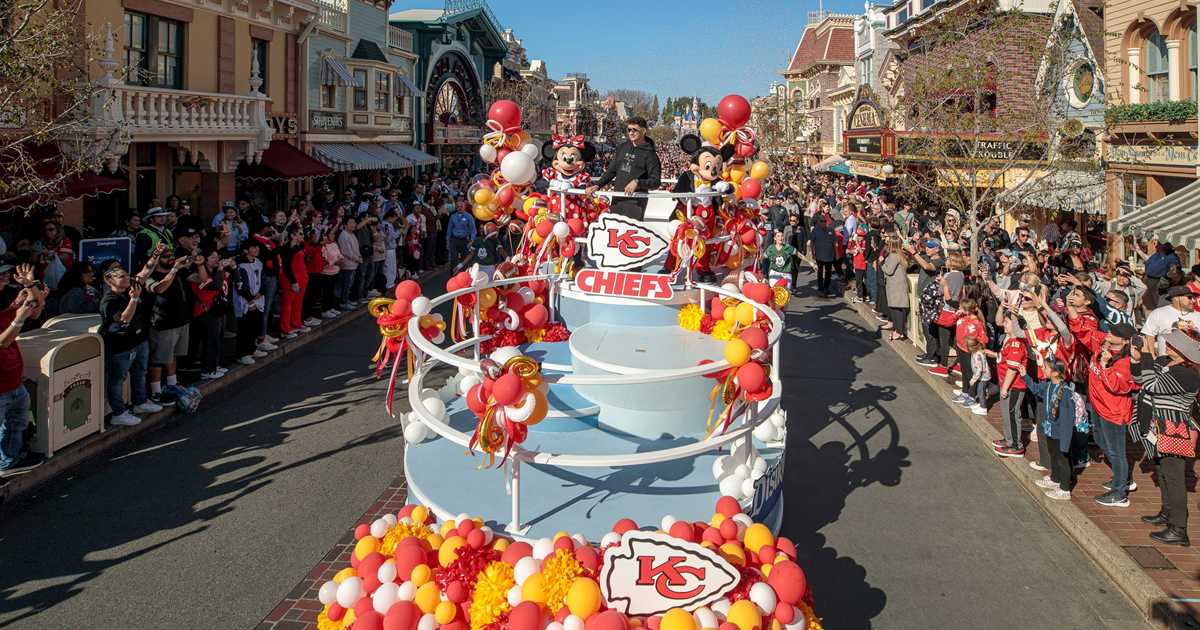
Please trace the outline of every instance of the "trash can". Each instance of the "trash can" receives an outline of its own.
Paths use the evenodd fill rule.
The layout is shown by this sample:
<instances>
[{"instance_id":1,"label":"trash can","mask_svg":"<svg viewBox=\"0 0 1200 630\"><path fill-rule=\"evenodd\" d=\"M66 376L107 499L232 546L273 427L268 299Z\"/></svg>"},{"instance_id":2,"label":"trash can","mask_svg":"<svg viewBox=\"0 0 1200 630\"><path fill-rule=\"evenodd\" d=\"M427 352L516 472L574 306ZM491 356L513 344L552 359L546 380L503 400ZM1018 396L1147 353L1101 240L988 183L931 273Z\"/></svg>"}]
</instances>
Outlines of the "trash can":
<instances>
[{"instance_id":1,"label":"trash can","mask_svg":"<svg viewBox=\"0 0 1200 630\"><path fill-rule=\"evenodd\" d=\"M36 424L36 437L30 449L50 457L58 450L87 436L103 430L104 404L103 393L105 384L103 342L98 334L41 328L19 336L18 341L24 361L24 378L32 383L31 392L33 417Z\"/></svg>"},{"instance_id":2,"label":"trash can","mask_svg":"<svg viewBox=\"0 0 1200 630\"><path fill-rule=\"evenodd\" d=\"M88 333L99 333L99 329L101 324L101 317L97 314L64 314L46 320L41 327L42 329L61 330L73 332L77 334Z\"/></svg>"}]
</instances>

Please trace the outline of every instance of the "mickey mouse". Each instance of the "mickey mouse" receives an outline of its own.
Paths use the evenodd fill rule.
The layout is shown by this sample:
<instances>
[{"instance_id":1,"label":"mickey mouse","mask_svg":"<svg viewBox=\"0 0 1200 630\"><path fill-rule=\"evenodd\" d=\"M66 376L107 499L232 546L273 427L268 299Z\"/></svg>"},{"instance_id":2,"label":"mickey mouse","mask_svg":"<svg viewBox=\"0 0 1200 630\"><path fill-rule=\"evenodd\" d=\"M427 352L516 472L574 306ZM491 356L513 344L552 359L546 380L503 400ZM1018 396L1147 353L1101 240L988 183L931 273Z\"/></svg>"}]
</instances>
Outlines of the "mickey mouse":
<instances>
[{"instance_id":1,"label":"mickey mouse","mask_svg":"<svg viewBox=\"0 0 1200 630\"><path fill-rule=\"evenodd\" d=\"M571 188L582 189L590 186L591 176L586 171L586 165L595 158L596 148L581 135L569 137L554 135L551 141L543 143L541 150L543 159L551 163L551 167L543 169L541 175L548 182L547 191L550 212L565 220L576 218L588 223L595 219L594 207L590 199L581 195L561 192ZM566 207L561 207L564 200Z\"/></svg>"},{"instance_id":2,"label":"mickey mouse","mask_svg":"<svg viewBox=\"0 0 1200 630\"><path fill-rule=\"evenodd\" d=\"M688 170L680 175L671 192L678 193L714 191L724 193L730 191L730 184L721 178L725 165L734 155L735 148L731 143L720 147L704 144L699 136L688 134L680 138L679 145L682 150L692 156ZM718 196L707 196L697 198L692 201L692 216L701 218L707 231L706 236L712 234L716 227L717 210L720 206L722 199ZM679 210L681 215L686 214L686 203L680 201Z\"/></svg>"}]
</instances>

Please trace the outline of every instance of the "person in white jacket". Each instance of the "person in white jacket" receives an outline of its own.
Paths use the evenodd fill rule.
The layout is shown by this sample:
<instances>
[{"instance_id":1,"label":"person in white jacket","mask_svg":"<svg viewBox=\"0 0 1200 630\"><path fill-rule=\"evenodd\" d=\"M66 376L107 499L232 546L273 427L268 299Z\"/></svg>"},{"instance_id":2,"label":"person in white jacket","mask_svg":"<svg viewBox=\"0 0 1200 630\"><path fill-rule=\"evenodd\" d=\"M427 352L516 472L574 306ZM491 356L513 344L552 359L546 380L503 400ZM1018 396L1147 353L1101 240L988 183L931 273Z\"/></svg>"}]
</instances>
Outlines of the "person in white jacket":
<instances>
[{"instance_id":1,"label":"person in white jacket","mask_svg":"<svg viewBox=\"0 0 1200 630\"><path fill-rule=\"evenodd\" d=\"M263 266L262 261L258 259L260 245L256 240L250 239L243 244L243 256L238 260L233 299L234 314L237 320L236 352L239 362L245 365L251 365L267 354L257 347L258 334L261 329L265 300L261 291Z\"/></svg>"},{"instance_id":2,"label":"person in white jacket","mask_svg":"<svg viewBox=\"0 0 1200 630\"><path fill-rule=\"evenodd\" d=\"M350 292L358 266L362 263L362 259L358 239L355 233L358 226L356 219L352 217L347 217L337 238L337 242L342 258L339 264L340 268L335 293L335 297L339 305L338 309L345 311L353 309L354 305L350 303Z\"/></svg>"}]
</instances>

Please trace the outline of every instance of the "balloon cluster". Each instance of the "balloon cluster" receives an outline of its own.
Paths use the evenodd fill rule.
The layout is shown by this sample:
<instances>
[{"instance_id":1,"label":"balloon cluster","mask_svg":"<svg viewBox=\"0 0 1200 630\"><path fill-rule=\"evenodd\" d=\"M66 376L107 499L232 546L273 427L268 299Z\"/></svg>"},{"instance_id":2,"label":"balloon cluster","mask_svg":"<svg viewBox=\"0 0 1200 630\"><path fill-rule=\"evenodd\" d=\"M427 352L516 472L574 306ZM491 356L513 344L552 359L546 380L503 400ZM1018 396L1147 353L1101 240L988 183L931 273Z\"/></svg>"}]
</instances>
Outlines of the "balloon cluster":
<instances>
[{"instance_id":1,"label":"balloon cluster","mask_svg":"<svg viewBox=\"0 0 1200 630\"><path fill-rule=\"evenodd\" d=\"M479 419L469 444L471 450L477 445L490 456L488 467L496 465L496 454L502 450L500 466L506 461L513 447L522 443L527 437L529 427L537 424L545 418L548 408L546 394L548 386L541 376L539 363L509 346L496 351L488 358L481 361L481 376L470 375L460 382L459 389L464 392L467 406Z\"/></svg>"},{"instance_id":2,"label":"balloon cluster","mask_svg":"<svg viewBox=\"0 0 1200 630\"><path fill-rule=\"evenodd\" d=\"M730 144L734 146L734 160L722 174L722 179L731 182L737 199L758 199L762 193L762 182L770 175L770 167L765 161L755 161L747 168L745 161L753 157L757 152L756 134L754 130L746 126L751 117L752 111L750 103L741 95L726 95L717 105L717 118L707 118L701 121L698 130L700 135L707 143L718 147Z\"/></svg>"},{"instance_id":3,"label":"balloon cluster","mask_svg":"<svg viewBox=\"0 0 1200 630\"><path fill-rule=\"evenodd\" d=\"M620 519L595 547L582 536L560 532L551 538L521 543L496 534L479 519L463 514L439 524L425 506L413 504L357 527L350 565L320 586L317 625L322 630L670 630L821 630L822 624L812 611L812 598L805 573L796 562L796 547L785 537L775 537L767 527L743 514L736 498L722 496L710 520L691 522L666 516L659 523L662 532L678 540L699 544L718 553L740 571L742 577L733 590L710 605L689 610L674 608L661 615L629 616L606 606L597 578L610 550L625 532L640 528L632 518Z\"/></svg>"},{"instance_id":4,"label":"balloon cluster","mask_svg":"<svg viewBox=\"0 0 1200 630\"><path fill-rule=\"evenodd\" d=\"M490 176L482 176L468 189L468 198L474 203L473 212L477 220L485 222L495 220L503 224L507 221L514 207L523 207L525 197L538 174L536 161L540 154L539 147L532 143L530 134L522 129L522 111L516 103L510 100L498 100L489 107L487 125L489 131L483 137L479 152L480 158L486 163L497 167Z\"/></svg>"},{"instance_id":5,"label":"balloon cluster","mask_svg":"<svg viewBox=\"0 0 1200 630\"><path fill-rule=\"evenodd\" d=\"M431 313L431 300L421 295L421 286L415 280L406 280L396 285L393 298L376 298L369 303L368 310L375 319L382 337L381 343L372 360L376 365L376 377L381 376L384 369L391 363L393 369L389 381L386 403L388 414L394 416L393 409L396 377L400 362L399 357L409 349L409 321L417 316L421 335L435 343L442 343L446 325L441 314ZM413 369L411 352L406 352L409 378Z\"/></svg>"},{"instance_id":6,"label":"balloon cluster","mask_svg":"<svg viewBox=\"0 0 1200 630\"><path fill-rule=\"evenodd\" d=\"M712 390L706 428L708 435L727 429L741 411L749 408L749 403L765 400L772 395L773 389L770 377L769 322L751 302L766 305L773 305L774 293L770 286L757 282L745 282L740 289L749 300L728 304L714 296L710 308L711 317L732 326L732 336L726 341L723 354L730 367L705 375L717 381ZM713 420L718 398L724 405L724 410ZM700 364L714 363L712 360L702 360ZM745 405L737 405L738 400L745 401Z\"/></svg>"}]
</instances>

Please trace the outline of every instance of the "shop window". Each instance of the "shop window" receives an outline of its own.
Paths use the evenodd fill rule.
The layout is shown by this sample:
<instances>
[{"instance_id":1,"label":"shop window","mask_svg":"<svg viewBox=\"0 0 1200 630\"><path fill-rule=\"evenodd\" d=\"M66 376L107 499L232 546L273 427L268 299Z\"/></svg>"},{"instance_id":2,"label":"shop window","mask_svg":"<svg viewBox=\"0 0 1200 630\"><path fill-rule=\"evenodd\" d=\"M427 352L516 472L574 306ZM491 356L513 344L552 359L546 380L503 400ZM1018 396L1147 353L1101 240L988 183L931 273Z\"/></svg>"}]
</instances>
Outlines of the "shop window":
<instances>
[{"instance_id":1,"label":"shop window","mask_svg":"<svg viewBox=\"0 0 1200 630\"><path fill-rule=\"evenodd\" d=\"M1145 54L1146 94L1146 99L1148 103L1168 101L1169 97L1168 85L1169 67L1166 41L1157 30L1153 30L1146 38Z\"/></svg>"},{"instance_id":2,"label":"shop window","mask_svg":"<svg viewBox=\"0 0 1200 630\"><path fill-rule=\"evenodd\" d=\"M136 187L136 200L137 208L140 213L145 213L157 199L157 145L153 143L134 143L130 152L133 157L133 175Z\"/></svg>"},{"instance_id":3,"label":"shop window","mask_svg":"<svg viewBox=\"0 0 1200 630\"><path fill-rule=\"evenodd\" d=\"M156 16L126 11L124 15L126 82L130 84L179 89L183 89L183 23Z\"/></svg>"},{"instance_id":4,"label":"shop window","mask_svg":"<svg viewBox=\"0 0 1200 630\"><path fill-rule=\"evenodd\" d=\"M262 84L258 90L263 94L268 96L269 78L268 80L269 57L269 41L258 39L252 39L252 54L257 58L258 64L258 69Z\"/></svg>"},{"instance_id":5,"label":"shop window","mask_svg":"<svg viewBox=\"0 0 1200 630\"><path fill-rule=\"evenodd\" d=\"M375 86L375 110L385 112L389 111L391 99L391 73L376 71L375 76L376 81Z\"/></svg>"},{"instance_id":6,"label":"shop window","mask_svg":"<svg viewBox=\"0 0 1200 630\"><path fill-rule=\"evenodd\" d=\"M353 97L353 106L355 111L366 111L368 108L368 72L363 69L354 69L353 74L355 81L355 85Z\"/></svg>"},{"instance_id":7,"label":"shop window","mask_svg":"<svg viewBox=\"0 0 1200 630\"><path fill-rule=\"evenodd\" d=\"M320 105L322 109L336 109L337 97L337 85L326 85L321 87L320 96Z\"/></svg>"},{"instance_id":8,"label":"shop window","mask_svg":"<svg viewBox=\"0 0 1200 630\"><path fill-rule=\"evenodd\" d=\"M1146 205L1147 201L1146 192L1146 180L1145 176L1135 175L1124 175L1120 180L1122 189L1121 202L1121 210L1123 215L1137 210Z\"/></svg>"}]
</instances>

